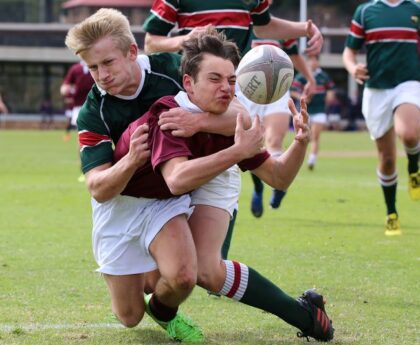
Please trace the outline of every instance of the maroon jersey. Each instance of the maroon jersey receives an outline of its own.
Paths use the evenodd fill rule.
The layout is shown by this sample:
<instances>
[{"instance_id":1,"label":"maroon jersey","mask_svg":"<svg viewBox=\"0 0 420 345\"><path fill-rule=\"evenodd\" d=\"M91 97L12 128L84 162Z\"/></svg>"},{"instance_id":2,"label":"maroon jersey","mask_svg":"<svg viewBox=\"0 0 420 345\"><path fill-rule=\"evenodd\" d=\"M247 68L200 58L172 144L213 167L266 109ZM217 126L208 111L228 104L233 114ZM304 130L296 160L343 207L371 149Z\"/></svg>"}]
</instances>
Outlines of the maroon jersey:
<instances>
[{"instance_id":1,"label":"maroon jersey","mask_svg":"<svg viewBox=\"0 0 420 345\"><path fill-rule=\"evenodd\" d=\"M129 149L131 135L140 125L147 123L149 127L149 131L148 144L151 151L151 156L144 166L138 169L129 182L124 190L121 194L137 197L154 198L162 199L173 197L160 171L157 167L161 164L176 157L180 157L197 158L209 155L224 149L233 145L234 141L234 136L228 137L216 134L202 133L198 133L189 138L182 138L173 136L170 131L161 131L158 122L159 117L161 113L175 107L179 107L173 96L166 96L161 98L152 105L149 111L136 121L132 122L122 135L117 144L114 153L114 159L115 163L128 153ZM237 163L242 170L253 170L260 166L269 156L268 152L263 152L251 158Z\"/></svg>"},{"instance_id":2,"label":"maroon jersey","mask_svg":"<svg viewBox=\"0 0 420 345\"><path fill-rule=\"evenodd\" d=\"M78 63L71 66L64 79L64 84L71 85L75 88L72 94L73 100L73 104L75 107L79 107L83 105L89 92L94 84L94 81L87 67L81 64L83 63Z\"/></svg>"}]
</instances>

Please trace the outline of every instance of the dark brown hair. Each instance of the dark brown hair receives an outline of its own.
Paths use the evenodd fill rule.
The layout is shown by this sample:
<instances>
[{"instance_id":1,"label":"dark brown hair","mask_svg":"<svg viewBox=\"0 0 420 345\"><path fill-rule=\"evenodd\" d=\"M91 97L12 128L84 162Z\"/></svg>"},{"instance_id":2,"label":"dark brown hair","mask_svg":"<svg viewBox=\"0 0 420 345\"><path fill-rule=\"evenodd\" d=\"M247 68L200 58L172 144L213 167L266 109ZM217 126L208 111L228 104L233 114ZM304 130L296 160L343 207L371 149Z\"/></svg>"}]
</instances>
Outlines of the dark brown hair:
<instances>
[{"instance_id":1,"label":"dark brown hair","mask_svg":"<svg viewBox=\"0 0 420 345\"><path fill-rule=\"evenodd\" d=\"M206 31L191 38L185 41L182 46L181 73L182 75L187 74L191 76L195 81L198 74L201 61L202 61L205 54L213 55L231 61L236 69L239 63L240 59L239 49L235 43L226 39L225 33L219 32L213 27L209 27Z\"/></svg>"}]
</instances>

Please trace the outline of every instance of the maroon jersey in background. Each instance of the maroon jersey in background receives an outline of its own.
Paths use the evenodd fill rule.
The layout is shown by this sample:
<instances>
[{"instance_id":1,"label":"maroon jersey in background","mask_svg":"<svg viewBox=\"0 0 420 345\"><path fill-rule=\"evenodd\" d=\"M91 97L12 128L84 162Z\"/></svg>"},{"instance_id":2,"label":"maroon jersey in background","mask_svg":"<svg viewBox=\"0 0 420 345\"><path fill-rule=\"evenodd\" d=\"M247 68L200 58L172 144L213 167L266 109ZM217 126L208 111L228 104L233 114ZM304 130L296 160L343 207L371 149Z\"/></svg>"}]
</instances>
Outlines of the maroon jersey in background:
<instances>
[{"instance_id":1,"label":"maroon jersey in background","mask_svg":"<svg viewBox=\"0 0 420 345\"><path fill-rule=\"evenodd\" d=\"M86 66L81 63L78 63L71 66L64 79L63 83L68 85L72 85L74 88L72 95L73 99L73 107L79 107L83 105L86 99L87 95L91 89L94 82L93 78L92 78L87 66Z\"/></svg>"}]
</instances>

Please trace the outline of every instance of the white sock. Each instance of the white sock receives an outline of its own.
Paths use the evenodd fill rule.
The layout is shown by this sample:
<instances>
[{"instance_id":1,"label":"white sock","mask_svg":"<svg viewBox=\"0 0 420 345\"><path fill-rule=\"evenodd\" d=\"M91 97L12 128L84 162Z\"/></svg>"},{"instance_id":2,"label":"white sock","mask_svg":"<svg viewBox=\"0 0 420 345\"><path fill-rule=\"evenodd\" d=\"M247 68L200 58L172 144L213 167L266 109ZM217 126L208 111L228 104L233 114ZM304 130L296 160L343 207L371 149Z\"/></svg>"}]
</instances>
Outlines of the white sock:
<instances>
[{"instance_id":1,"label":"white sock","mask_svg":"<svg viewBox=\"0 0 420 345\"><path fill-rule=\"evenodd\" d=\"M317 159L317 155L312 153L309 156L308 161L308 165L315 165Z\"/></svg>"},{"instance_id":2,"label":"white sock","mask_svg":"<svg viewBox=\"0 0 420 345\"><path fill-rule=\"evenodd\" d=\"M248 281L249 271L247 266L241 263L235 261L227 260L223 260L226 268L226 276L224 285L222 289L219 293L224 296L237 300L241 300L243 296L248 285Z\"/></svg>"}]
</instances>

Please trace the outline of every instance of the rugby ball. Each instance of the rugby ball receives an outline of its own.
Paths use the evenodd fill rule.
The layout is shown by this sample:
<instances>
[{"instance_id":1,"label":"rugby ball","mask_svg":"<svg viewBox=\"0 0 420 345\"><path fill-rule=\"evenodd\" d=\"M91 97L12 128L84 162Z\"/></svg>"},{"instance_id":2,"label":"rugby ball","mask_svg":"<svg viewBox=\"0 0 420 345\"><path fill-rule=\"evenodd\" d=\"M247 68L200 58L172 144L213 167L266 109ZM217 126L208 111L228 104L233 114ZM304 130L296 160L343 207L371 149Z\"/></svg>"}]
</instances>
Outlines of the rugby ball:
<instances>
[{"instance_id":1,"label":"rugby ball","mask_svg":"<svg viewBox=\"0 0 420 345\"><path fill-rule=\"evenodd\" d=\"M281 49L272 45L265 44L259 45L253 48L244 55L238 66L236 75L238 85L243 94L250 100L258 104L267 104L275 102L283 96L289 89L293 80L294 72L293 64L288 55Z\"/></svg>"}]
</instances>

